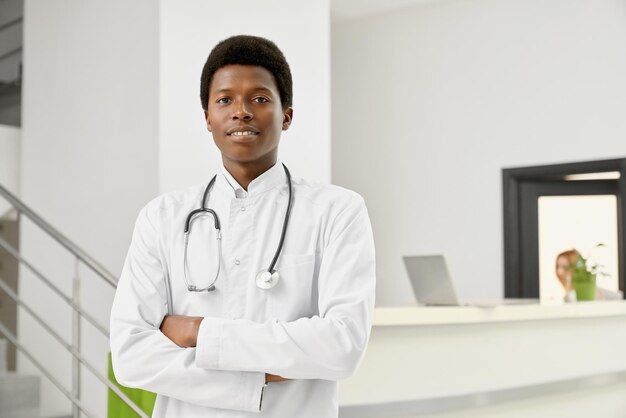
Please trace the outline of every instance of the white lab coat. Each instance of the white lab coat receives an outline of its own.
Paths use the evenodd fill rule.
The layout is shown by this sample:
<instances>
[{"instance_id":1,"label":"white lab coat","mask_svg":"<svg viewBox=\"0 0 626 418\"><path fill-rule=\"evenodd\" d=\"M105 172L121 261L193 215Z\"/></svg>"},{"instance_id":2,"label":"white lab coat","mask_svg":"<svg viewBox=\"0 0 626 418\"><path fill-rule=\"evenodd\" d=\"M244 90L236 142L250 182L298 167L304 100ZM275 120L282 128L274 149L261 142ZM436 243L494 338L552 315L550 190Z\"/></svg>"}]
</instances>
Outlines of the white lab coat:
<instances>
[{"instance_id":1,"label":"white lab coat","mask_svg":"<svg viewBox=\"0 0 626 418\"><path fill-rule=\"evenodd\" d=\"M293 177L293 206L282 253L277 264L281 278L277 286L269 290L258 289L254 280L257 272L268 268L278 244L287 206L288 190L282 163L278 163L253 181L245 192L223 167L211 192L208 204L220 216L222 232L222 263L215 292L189 293L183 279L183 225L188 212L199 207L205 184L161 196L148 203L140 212L114 301L111 316L111 349L115 374L121 384L158 393L153 417L222 417L327 418L338 417L337 380L351 376L362 358L370 333L375 291L375 266L373 236L364 200L356 193L336 186L311 184ZM188 280L199 286L206 286L215 277L217 247L212 219L208 216L193 223L188 253ZM196 348L179 348L158 330L167 310L166 283L170 279L174 314L204 317L200 327ZM266 371L292 380L264 385Z\"/></svg>"}]
</instances>

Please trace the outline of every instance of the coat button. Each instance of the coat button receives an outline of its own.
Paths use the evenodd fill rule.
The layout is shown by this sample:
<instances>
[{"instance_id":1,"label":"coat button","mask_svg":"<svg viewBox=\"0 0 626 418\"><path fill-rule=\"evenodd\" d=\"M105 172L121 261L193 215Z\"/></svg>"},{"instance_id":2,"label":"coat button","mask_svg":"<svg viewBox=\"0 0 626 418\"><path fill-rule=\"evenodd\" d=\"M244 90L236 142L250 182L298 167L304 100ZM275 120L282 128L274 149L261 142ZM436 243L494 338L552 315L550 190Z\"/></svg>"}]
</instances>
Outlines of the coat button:
<instances>
[{"instance_id":1,"label":"coat button","mask_svg":"<svg viewBox=\"0 0 626 418\"><path fill-rule=\"evenodd\" d=\"M236 260L235 261L235 265L240 265L240 260L238 259Z\"/></svg>"}]
</instances>

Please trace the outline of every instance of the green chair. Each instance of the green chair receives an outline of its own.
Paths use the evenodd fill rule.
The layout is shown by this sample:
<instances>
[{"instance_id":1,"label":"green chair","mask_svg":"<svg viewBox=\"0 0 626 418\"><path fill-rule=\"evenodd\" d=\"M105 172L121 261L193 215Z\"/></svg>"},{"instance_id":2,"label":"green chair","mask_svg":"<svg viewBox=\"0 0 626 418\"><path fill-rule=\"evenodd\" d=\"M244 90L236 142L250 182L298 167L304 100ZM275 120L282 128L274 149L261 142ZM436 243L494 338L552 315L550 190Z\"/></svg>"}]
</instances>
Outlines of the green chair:
<instances>
[{"instance_id":1,"label":"green chair","mask_svg":"<svg viewBox=\"0 0 626 418\"><path fill-rule=\"evenodd\" d=\"M112 367L111 355L109 352L108 361L108 379L117 386L136 404L149 416L152 414L156 397L156 394L139 389L128 388L120 385L115 378ZM108 418L136 418L139 416L117 396L110 388L108 391Z\"/></svg>"}]
</instances>

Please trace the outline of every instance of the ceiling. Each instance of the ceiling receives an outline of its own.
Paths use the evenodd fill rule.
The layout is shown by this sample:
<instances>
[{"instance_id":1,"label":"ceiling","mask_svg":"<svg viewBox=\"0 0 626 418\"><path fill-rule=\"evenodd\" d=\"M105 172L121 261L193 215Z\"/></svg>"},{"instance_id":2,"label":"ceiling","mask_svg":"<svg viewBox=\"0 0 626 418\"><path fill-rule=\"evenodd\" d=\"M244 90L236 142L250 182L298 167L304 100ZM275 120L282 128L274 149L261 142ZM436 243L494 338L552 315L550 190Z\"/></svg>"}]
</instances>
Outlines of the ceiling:
<instances>
[{"instance_id":1,"label":"ceiling","mask_svg":"<svg viewBox=\"0 0 626 418\"><path fill-rule=\"evenodd\" d=\"M433 3L440 0L330 0L332 21L337 21L353 19L409 7L422 4Z\"/></svg>"}]
</instances>

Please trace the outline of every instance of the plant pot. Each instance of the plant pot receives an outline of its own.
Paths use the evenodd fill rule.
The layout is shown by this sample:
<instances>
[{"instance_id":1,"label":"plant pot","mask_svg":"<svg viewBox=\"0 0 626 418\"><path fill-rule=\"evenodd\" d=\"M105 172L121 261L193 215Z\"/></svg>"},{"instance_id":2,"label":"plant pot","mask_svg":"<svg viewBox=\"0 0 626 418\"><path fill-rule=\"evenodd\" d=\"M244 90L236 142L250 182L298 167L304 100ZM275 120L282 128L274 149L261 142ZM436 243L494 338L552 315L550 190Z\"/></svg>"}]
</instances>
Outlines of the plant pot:
<instances>
[{"instance_id":1,"label":"plant pot","mask_svg":"<svg viewBox=\"0 0 626 418\"><path fill-rule=\"evenodd\" d=\"M572 283L574 288L576 292L576 296L578 301L588 301L595 300L596 292L596 285L595 281L573 281Z\"/></svg>"}]
</instances>

